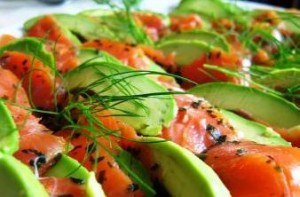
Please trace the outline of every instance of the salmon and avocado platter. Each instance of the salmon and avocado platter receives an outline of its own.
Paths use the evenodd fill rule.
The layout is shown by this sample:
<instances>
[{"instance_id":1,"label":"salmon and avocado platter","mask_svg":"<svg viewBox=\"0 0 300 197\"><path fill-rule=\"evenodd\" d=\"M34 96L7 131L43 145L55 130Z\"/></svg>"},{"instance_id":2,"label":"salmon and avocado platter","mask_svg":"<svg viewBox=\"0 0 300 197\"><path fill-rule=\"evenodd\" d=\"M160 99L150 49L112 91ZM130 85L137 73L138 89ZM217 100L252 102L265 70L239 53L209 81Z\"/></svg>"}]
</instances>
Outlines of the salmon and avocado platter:
<instances>
[{"instance_id":1,"label":"salmon and avocado platter","mask_svg":"<svg viewBox=\"0 0 300 197\"><path fill-rule=\"evenodd\" d=\"M29 19L23 24L23 37L16 37L7 33L0 36L0 196L7 197L167 197L294 197L300 196L300 15L299 10L244 10L236 5L217 0L183 0L168 13L158 13L138 9L138 1L122 0L123 4L114 4L109 1L97 1L100 7L75 14L60 13L40 15ZM111 9L103 9L101 3Z\"/></svg>"}]
</instances>

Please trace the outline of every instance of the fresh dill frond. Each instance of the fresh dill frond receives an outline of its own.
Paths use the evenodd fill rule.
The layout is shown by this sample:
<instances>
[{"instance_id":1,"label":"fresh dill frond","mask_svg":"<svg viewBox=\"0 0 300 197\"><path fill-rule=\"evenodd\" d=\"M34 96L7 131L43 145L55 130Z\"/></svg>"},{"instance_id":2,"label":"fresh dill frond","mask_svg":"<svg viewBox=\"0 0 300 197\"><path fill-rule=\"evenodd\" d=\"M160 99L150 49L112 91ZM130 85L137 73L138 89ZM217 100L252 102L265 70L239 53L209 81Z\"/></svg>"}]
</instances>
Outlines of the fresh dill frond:
<instances>
[{"instance_id":1,"label":"fresh dill frond","mask_svg":"<svg viewBox=\"0 0 300 197\"><path fill-rule=\"evenodd\" d=\"M119 2L118 1L102 0L93 0L96 2L103 5L107 5L110 9L114 11L114 17L118 18L117 19L117 20L122 21L122 25L125 25L128 32L129 36L133 37L135 42L134 44L144 44L152 46L154 45L153 41L150 39L141 25L137 24L136 20L134 16L133 9L134 8L138 7L140 0L123 0ZM118 31L123 31L123 29L119 29ZM118 5L118 4L122 4L123 6Z\"/></svg>"}]
</instances>

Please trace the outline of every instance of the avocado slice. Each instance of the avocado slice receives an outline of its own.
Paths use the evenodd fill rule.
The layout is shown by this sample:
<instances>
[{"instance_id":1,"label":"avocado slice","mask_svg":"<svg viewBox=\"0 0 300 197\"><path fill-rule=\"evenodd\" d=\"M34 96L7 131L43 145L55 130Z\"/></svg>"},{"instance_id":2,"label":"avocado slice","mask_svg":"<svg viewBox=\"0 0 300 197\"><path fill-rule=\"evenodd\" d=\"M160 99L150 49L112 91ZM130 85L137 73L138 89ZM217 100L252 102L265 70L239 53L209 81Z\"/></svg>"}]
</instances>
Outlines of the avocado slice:
<instances>
[{"instance_id":1,"label":"avocado slice","mask_svg":"<svg viewBox=\"0 0 300 197\"><path fill-rule=\"evenodd\" d=\"M240 14L243 10L237 6L231 3L227 3L222 1L223 0L181 0L180 4L173 10L171 14L174 15L178 15L195 13L201 16L202 17L209 19L214 19L230 17Z\"/></svg>"},{"instance_id":2,"label":"avocado slice","mask_svg":"<svg viewBox=\"0 0 300 197\"><path fill-rule=\"evenodd\" d=\"M277 12L277 13L282 21L284 25L286 28L287 29L292 32L298 34L300 33L300 20L299 13L291 11L287 11L281 10Z\"/></svg>"},{"instance_id":3,"label":"avocado slice","mask_svg":"<svg viewBox=\"0 0 300 197\"><path fill-rule=\"evenodd\" d=\"M79 46L81 44L80 40L65 27L61 25L60 26L60 30L64 36L68 38L75 46ZM25 32L31 29L40 19L44 17L45 16L39 16L32 18L28 20L23 24L23 28Z\"/></svg>"},{"instance_id":4,"label":"avocado slice","mask_svg":"<svg viewBox=\"0 0 300 197\"><path fill-rule=\"evenodd\" d=\"M89 10L91 11L86 11L79 14L84 16L89 17L96 21L99 25L107 27L110 30L115 33L115 40L128 42L129 43L133 43L137 44L135 39L131 33L130 27L128 25L128 21L126 16L125 13L121 13L117 11L116 12L109 10Z\"/></svg>"},{"instance_id":5,"label":"avocado slice","mask_svg":"<svg viewBox=\"0 0 300 197\"><path fill-rule=\"evenodd\" d=\"M121 119L133 127L142 134L147 135L159 135L163 126L167 127L176 115L177 107L173 96L169 94L168 90L156 82L145 76L144 71L138 71L124 65L111 56L101 51L102 56L96 60L82 64L65 75L65 86L67 90L76 94L91 92L94 94L101 96L102 99L107 99L109 105L119 103L119 104L113 107L109 107L112 114L118 114Z\"/></svg>"},{"instance_id":6,"label":"avocado slice","mask_svg":"<svg viewBox=\"0 0 300 197\"><path fill-rule=\"evenodd\" d=\"M232 112L225 110L220 110L223 115L228 119L229 123L233 126L240 136L241 138L246 140L253 141L260 144L274 145L291 146L291 144L282 138L281 139L280 135L271 128L256 122L248 120Z\"/></svg>"},{"instance_id":7,"label":"avocado slice","mask_svg":"<svg viewBox=\"0 0 300 197\"><path fill-rule=\"evenodd\" d=\"M55 67L55 61L53 55L46 50L44 43L40 40L35 38L30 38L29 37L25 38L19 39L0 48L0 55L7 51L16 51L24 53L30 55L35 58L36 58L40 61L45 65L50 67L52 71Z\"/></svg>"},{"instance_id":8,"label":"avocado slice","mask_svg":"<svg viewBox=\"0 0 300 197\"><path fill-rule=\"evenodd\" d=\"M53 17L55 18L62 29L64 33L70 40L74 40L73 36L74 36L72 33L86 40L96 39L103 38L113 39L116 37L113 32L108 29L107 27L99 25L98 23L94 21L87 17L79 15L63 14L54 14ZM31 28L39 19L43 17L44 16L38 16L27 21L24 25L24 29L27 30ZM78 40L74 43L79 46L80 42L76 37L76 40ZM71 34L70 36L70 32L72 32Z\"/></svg>"},{"instance_id":9,"label":"avocado slice","mask_svg":"<svg viewBox=\"0 0 300 197\"><path fill-rule=\"evenodd\" d=\"M121 11L102 9L92 9L90 10L86 10L78 14L80 15L92 18L92 19L97 21L100 25L108 27L110 30L116 34L117 40L125 42L137 44L139 42L138 41L133 34L132 28L133 30L132 24L129 23L128 18L125 11ZM135 11L131 13L134 13L149 14L157 16L162 19L162 21L166 27L170 25L170 19L168 16L161 14L153 12L147 11ZM145 36L145 40L146 39L150 40L143 30L142 32L143 36Z\"/></svg>"},{"instance_id":10,"label":"avocado slice","mask_svg":"<svg viewBox=\"0 0 300 197\"><path fill-rule=\"evenodd\" d=\"M202 54L207 53L211 51L211 47L204 42L196 40L190 40L192 41L184 40L174 40L168 41L160 42L156 47L161 50L166 54L170 54L175 53L175 61L179 66L183 66L191 64L193 62L201 56Z\"/></svg>"},{"instance_id":11,"label":"avocado slice","mask_svg":"<svg viewBox=\"0 0 300 197\"><path fill-rule=\"evenodd\" d=\"M300 124L300 110L297 106L290 102L282 98L275 95L266 93L256 89L239 85L229 83L217 82L215 83L210 83L202 85L198 85L189 90L189 92L198 96L202 96L215 106L226 109L238 111L239 110L248 114L254 119L265 123L273 127L278 128L290 128L296 126Z\"/></svg>"},{"instance_id":12,"label":"avocado slice","mask_svg":"<svg viewBox=\"0 0 300 197\"><path fill-rule=\"evenodd\" d=\"M18 150L19 146L19 135L18 130L16 126L12 117L11 113L6 106L3 100L0 99L0 126L1 124L0 131L0 153L8 154L12 154Z\"/></svg>"},{"instance_id":13,"label":"avocado slice","mask_svg":"<svg viewBox=\"0 0 300 197\"><path fill-rule=\"evenodd\" d=\"M88 170L82 166L79 162L66 155L63 154L54 166L53 166L46 172L45 176L52 177L50 176L59 177L70 177L78 179L83 180L86 186L87 196L90 197L105 197L104 191L103 191L101 186L97 181L93 172L88 172Z\"/></svg>"},{"instance_id":14,"label":"avocado slice","mask_svg":"<svg viewBox=\"0 0 300 197\"><path fill-rule=\"evenodd\" d=\"M86 169L77 161L66 155L62 154L59 158L55 165L50 168L45 174L45 176L65 177L71 177L80 179L85 180L87 180L89 176L88 173L87 169Z\"/></svg>"},{"instance_id":15,"label":"avocado slice","mask_svg":"<svg viewBox=\"0 0 300 197\"><path fill-rule=\"evenodd\" d=\"M169 193L173 197L193 196L202 197L223 197L230 196L229 192L217 175L212 169L196 156L192 153L184 148L170 141L165 141L164 139L152 137L145 137L140 145L145 147L149 150L155 165L159 171L160 176L159 180Z\"/></svg>"},{"instance_id":16,"label":"avocado slice","mask_svg":"<svg viewBox=\"0 0 300 197\"><path fill-rule=\"evenodd\" d=\"M32 172L29 167L28 167L12 156L0 153L0 187L1 195L7 197L17 197L15 196L30 197L36 196L43 197L48 197L48 193L43 186L38 180L37 178Z\"/></svg>"},{"instance_id":17,"label":"avocado slice","mask_svg":"<svg viewBox=\"0 0 300 197\"><path fill-rule=\"evenodd\" d=\"M97 182L96 177L94 172L89 172L89 176L87 180L86 188L87 192L87 197L104 197L106 196L100 184Z\"/></svg>"},{"instance_id":18,"label":"avocado slice","mask_svg":"<svg viewBox=\"0 0 300 197\"><path fill-rule=\"evenodd\" d=\"M118 18L116 18L116 14L120 14L123 12L114 11L110 9L88 9L90 10L85 10L79 13L79 15L87 16L88 17L92 17L107 23L109 25L110 22L114 23L115 22L114 20ZM169 17L170 16L159 13L150 11L142 10L144 11L135 11L132 13L139 13L147 15L153 15L157 16L162 19L163 24L166 26L170 26L171 22ZM113 18L115 19L112 21L111 22L110 19L114 19ZM113 25L112 23L111 25Z\"/></svg>"},{"instance_id":19,"label":"avocado slice","mask_svg":"<svg viewBox=\"0 0 300 197\"><path fill-rule=\"evenodd\" d=\"M287 88L298 85L300 84L300 69L294 68L289 68L287 69L283 69L272 71L268 74L267 74L260 78L257 78L256 81L257 82L261 84L265 85L272 88Z\"/></svg>"},{"instance_id":20,"label":"avocado slice","mask_svg":"<svg viewBox=\"0 0 300 197\"><path fill-rule=\"evenodd\" d=\"M230 50L230 46L229 44L223 36L217 33L211 31L199 30L192 30L194 31L190 31L176 32L171 34L164 37L160 42L177 40L196 41L201 41L207 43L207 45L214 47L217 47L223 50L228 52Z\"/></svg>"}]
</instances>

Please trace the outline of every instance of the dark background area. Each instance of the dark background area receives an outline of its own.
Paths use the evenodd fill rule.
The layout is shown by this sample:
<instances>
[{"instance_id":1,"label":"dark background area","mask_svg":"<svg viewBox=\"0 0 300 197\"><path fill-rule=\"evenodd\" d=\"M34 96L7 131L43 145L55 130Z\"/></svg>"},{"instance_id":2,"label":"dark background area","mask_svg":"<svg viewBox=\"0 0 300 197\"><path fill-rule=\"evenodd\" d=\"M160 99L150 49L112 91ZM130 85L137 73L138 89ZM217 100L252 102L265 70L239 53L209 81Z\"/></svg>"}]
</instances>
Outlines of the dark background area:
<instances>
[{"instance_id":1,"label":"dark background area","mask_svg":"<svg viewBox=\"0 0 300 197\"><path fill-rule=\"evenodd\" d=\"M258 2L272 5L277 6L288 8L300 8L300 0L249 0L247 1Z\"/></svg>"}]
</instances>

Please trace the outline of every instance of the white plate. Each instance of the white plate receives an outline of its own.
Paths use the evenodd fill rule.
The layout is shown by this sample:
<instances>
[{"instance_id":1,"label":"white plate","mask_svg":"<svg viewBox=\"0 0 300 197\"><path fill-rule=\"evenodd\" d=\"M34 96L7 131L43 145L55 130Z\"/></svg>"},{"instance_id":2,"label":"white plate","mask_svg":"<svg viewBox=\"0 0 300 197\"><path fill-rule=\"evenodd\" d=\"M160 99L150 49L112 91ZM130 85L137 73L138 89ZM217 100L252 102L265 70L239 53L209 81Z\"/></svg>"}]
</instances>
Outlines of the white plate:
<instances>
[{"instance_id":1,"label":"white plate","mask_svg":"<svg viewBox=\"0 0 300 197\"><path fill-rule=\"evenodd\" d=\"M101 6L97 4L92 0L70 0L64 4L58 5L48 5L41 2L37 0L0 0L0 34L11 34L17 36L22 36L22 26L25 21L35 16L43 14L58 13L77 13L85 9L94 9ZM173 7L177 5L180 0L144 0L141 4L141 9L145 9L154 11L159 12L167 12ZM242 2L234 0L233 2L242 7L247 9L266 8L275 8L272 6L249 2Z\"/></svg>"}]
</instances>

